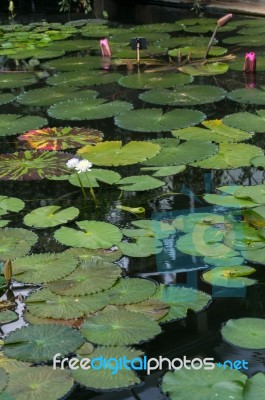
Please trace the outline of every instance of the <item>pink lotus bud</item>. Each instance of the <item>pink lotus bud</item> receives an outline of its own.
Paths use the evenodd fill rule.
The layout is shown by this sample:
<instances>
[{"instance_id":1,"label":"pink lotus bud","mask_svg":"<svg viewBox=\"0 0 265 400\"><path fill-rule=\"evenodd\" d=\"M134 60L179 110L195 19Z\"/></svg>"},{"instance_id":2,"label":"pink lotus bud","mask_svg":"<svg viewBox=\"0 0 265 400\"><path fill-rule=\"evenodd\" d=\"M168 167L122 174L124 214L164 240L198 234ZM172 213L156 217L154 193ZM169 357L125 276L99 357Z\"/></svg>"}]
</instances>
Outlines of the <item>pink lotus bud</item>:
<instances>
[{"instance_id":1,"label":"pink lotus bud","mask_svg":"<svg viewBox=\"0 0 265 400\"><path fill-rule=\"evenodd\" d=\"M228 14L224 16L217 21L218 28L219 27L221 27L225 25L233 16L233 14Z\"/></svg>"},{"instance_id":2,"label":"pink lotus bud","mask_svg":"<svg viewBox=\"0 0 265 400\"><path fill-rule=\"evenodd\" d=\"M256 70L256 56L255 52L249 52L251 53L246 53L245 57L244 70L244 71L248 73L249 72L255 72Z\"/></svg>"},{"instance_id":3,"label":"pink lotus bud","mask_svg":"<svg viewBox=\"0 0 265 400\"><path fill-rule=\"evenodd\" d=\"M103 39L100 40L101 55L104 57L111 57L112 53L111 54L111 49L107 38Z\"/></svg>"}]
</instances>

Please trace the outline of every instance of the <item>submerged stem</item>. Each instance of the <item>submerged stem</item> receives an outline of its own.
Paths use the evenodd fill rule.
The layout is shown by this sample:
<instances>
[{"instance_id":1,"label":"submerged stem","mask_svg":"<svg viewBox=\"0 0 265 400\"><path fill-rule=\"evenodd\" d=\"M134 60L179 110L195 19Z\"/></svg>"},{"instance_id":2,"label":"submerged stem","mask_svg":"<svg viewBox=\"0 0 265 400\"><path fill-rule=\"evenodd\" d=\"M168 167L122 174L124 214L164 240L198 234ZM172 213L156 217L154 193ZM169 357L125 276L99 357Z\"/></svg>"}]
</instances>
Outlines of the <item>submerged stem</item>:
<instances>
[{"instance_id":1,"label":"submerged stem","mask_svg":"<svg viewBox=\"0 0 265 400\"><path fill-rule=\"evenodd\" d=\"M77 172L77 177L82 191L84 198L87 199L87 196L83 185L78 173Z\"/></svg>"}]
</instances>

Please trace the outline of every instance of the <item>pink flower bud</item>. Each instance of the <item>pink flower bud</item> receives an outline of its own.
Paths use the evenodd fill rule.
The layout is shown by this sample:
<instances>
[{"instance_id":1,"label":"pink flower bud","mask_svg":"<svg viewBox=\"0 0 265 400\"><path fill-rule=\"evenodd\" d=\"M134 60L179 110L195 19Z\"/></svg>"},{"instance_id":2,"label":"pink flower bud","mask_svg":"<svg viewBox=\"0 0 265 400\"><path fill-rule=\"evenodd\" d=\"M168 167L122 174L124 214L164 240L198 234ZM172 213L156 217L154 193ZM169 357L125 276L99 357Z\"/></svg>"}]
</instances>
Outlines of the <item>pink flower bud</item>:
<instances>
[{"instance_id":1,"label":"pink flower bud","mask_svg":"<svg viewBox=\"0 0 265 400\"><path fill-rule=\"evenodd\" d=\"M111 49L107 38L103 39L100 40L101 55L104 57L111 57L112 53L111 54Z\"/></svg>"},{"instance_id":2,"label":"pink flower bud","mask_svg":"<svg viewBox=\"0 0 265 400\"><path fill-rule=\"evenodd\" d=\"M245 57L244 70L244 71L248 73L249 72L255 72L256 70L256 56L255 52L249 52L251 53L246 53Z\"/></svg>"},{"instance_id":3,"label":"pink flower bud","mask_svg":"<svg viewBox=\"0 0 265 400\"><path fill-rule=\"evenodd\" d=\"M219 27L221 27L225 25L233 16L233 14L228 14L224 16L217 21L218 28Z\"/></svg>"}]
</instances>

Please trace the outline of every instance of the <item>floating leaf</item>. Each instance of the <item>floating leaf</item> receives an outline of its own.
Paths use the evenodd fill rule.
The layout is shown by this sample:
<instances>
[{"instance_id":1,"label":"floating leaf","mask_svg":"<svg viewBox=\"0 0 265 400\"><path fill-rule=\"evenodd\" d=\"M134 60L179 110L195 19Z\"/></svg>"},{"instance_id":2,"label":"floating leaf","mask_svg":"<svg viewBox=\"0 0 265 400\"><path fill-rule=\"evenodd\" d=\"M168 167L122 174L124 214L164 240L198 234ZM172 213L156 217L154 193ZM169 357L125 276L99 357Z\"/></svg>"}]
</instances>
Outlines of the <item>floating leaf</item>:
<instances>
[{"instance_id":1,"label":"floating leaf","mask_svg":"<svg viewBox=\"0 0 265 400\"><path fill-rule=\"evenodd\" d=\"M26 301L27 309L30 313L38 317L44 318L63 319L67 320L81 317L85 315L99 310L105 307L109 301L108 295L103 292L91 295L74 297L72 296L63 296L52 293L49 289L44 289L34 293L28 297Z\"/></svg>"},{"instance_id":2,"label":"floating leaf","mask_svg":"<svg viewBox=\"0 0 265 400\"><path fill-rule=\"evenodd\" d=\"M242 257L227 257L220 255L220 256L216 258L212 257L204 257L204 262L212 266L219 267L227 267L225 268L234 267L236 264L237 266L244 263L244 258Z\"/></svg>"},{"instance_id":3,"label":"floating leaf","mask_svg":"<svg viewBox=\"0 0 265 400\"><path fill-rule=\"evenodd\" d=\"M21 282L29 283L33 283L37 284L49 282L62 278L74 271L78 263L76 259L64 253L44 253L42 254L34 254L29 256L25 256L21 258L17 258L13 261L12 265L13 269L13 273L16 279Z\"/></svg>"},{"instance_id":4,"label":"floating leaf","mask_svg":"<svg viewBox=\"0 0 265 400\"><path fill-rule=\"evenodd\" d=\"M145 109L135 110L123 113L119 116L115 118L115 124L122 128L139 132L161 132L184 127L197 124L202 121L206 117L203 113L198 111L185 109L177 109L167 112L163 114L162 109L152 108L150 109Z\"/></svg>"},{"instance_id":5,"label":"floating leaf","mask_svg":"<svg viewBox=\"0 0 265 400\"><path fill-rule=\"evenodd\" d=\"M1 93L0 96L0 105L6 104L12 102L15 98L15 96L13 94L9 93Z\"/></svg>"},{"instance_id":6,"label":"floating leaf","mask_svg":"<svg viewBox=\"0 0 265 400\"><path fill-rule=\"evenodd\" d=\"M265 126L264 128L265 120L265 110L255 110L258 115L252 114L248 112L241 112L228 115L227 116L223 118L223 122L228 125L238 129L242 129L251 132L256 132L261 133L265 132Z\"/></svg>"},{"instance_id":7,"label":"floating leaf","mask_svg":"<svg viewBox=\"0 0 265 400\"><path fill-rule=\"evenodd\" d=\"M125 191L144 191L158 188L166 184L162 181L152 177L148 175L139 175L137 176L132 176L124 178L117 182L116 184L119 185L119 189Z\"/></svg>"},{"instance_id":8,"label":"floating leaf","mask_svg":"<svg viewBox=\"0 0 265 400\"><path fill-rule=\"evenodd\" d=\"M124 101L114 101L106 103L104 99L85 99L81 100L72 100L61 102L52 106L48 110L48 114L52 117L57 119L66 120L94 120L98 119L109 118L132 109L132 104Z\"/></svg>"},{"instance_id":9,"label":"floating leaf","mask_svg":"<svg viewBox=\"0 0 265 400\"><path fill-rule=\"evenodd\" d=\"M12 399L21 400L32 400L37 398L40 400L55 400L59 398L62 398L69 393L73 386L74 382L70 375L69 371L58 369L53 369L52 367L44 366L25 368L24 370L11 373L8 385L6 391L12 395Z\"/></svg>"},{"instance_id":10,"label":"floating leaf","mask_svg":"<svg viewBox=\"0 0 265 400\"><path fill-rule=\"evenodd\" d=\"M244 400L250 400L255 399L262 398L265 388L265 377L264 373L258 372L253 376L249 379L247 381L244 390Z\"/></svg>"},{"instance_id":11,"label":"floating leaf","mask_svg":"<svg viewBox=\"0 0 265 400\"><path fill-rule=\"evenodd\" d=\"M257 280L247 278L244 276L254 273L256 270L253 268L244 265L244 266L220 267L216 267L208 271L203 273L202 277L204 280L212 285L217 286L229 288L241 288L255 284Z\"/></svg>"},{"instance_id":12,"label":"floating leaf","mask_svg":"<svg viewBox=\"0 0 265 400\"><path fill-rule=\"evenodd\" d=\"M265 157L264 155L262 156L258 156L251 159L251 164L255 166L256 167L258 167L265 168Z\"/></svg>"},{"instance_id":13,"label":"floating leaf","mask_svg":"<svg viewBox=\"0 0 265 400\"><path fill-rule=\"evenodd\" d=\"M242 212L245 221L250 224L257 228L264 228L265 226L265 206L258 206L260 207L256 207L250 210L245 210ZM265 204L265 199L264 202Z\"/></svg>"},{"instance_id":14,"label":"floating leaf","mask_svg":"<svg viewBox=\"0 0 265 400\"><path fill-rule=\"evenodd\" d=\"M261 249L242 251L241 253L243 257L247 260L261 265L265 265L265 249L263 248L259 248Z\"/></svg>"},{"instance_id":15,"label":"floating leaf","mask_svg":"<svg viewBox=\"0 0 265 400\"><path fill-rule=\"evenodd\" d=\"M99 45L98 41L90 40L74 39L76 40L61 40L58 42L53 42L49 47L50 50L55 51L61 50L63 48L65 52L80 51L84 50L85 51L89 49L93 48Z\"/></svg>"},{"instance_id":16,"label":"floating leaf","mask_svg":"<svg viewBox=\"0 0 265 400\"><path fill-rule=\"evenodd\" d=\"M20 228L6 228L0 230L0 260L6 261L6 260L24 256L28 253L33 245L37 242L38 236L34 233L28 230Z\"/></svg>"},{"instance_id":17,"label":"floating leaf","mask_svg":"<svg viewBox=\"0 0 265 400\"><path fill-rule=\"evenodd\" d=\"M262 40L263 35L236 35L238 36L232 35L234 36L230 36L223 39L222 42L226 44L236 44L236 45L250 48L255 47L260 47L264 45L263 41Z\"/></svg>"},{"instance_id":18,"label":"floating leaf","mask_svg":"<svg viewBox=\"0 0 265 400\"><path fill-rule=\"evenodd\" d=\"M180 215L173 220L172 222L172 226L178 230L182 232L188 233L192 233L197 224L203 225L206 226L213 226L211 227L217 226L220 224L224 224L225 222L225 217L222 215L211 213L204 213L196 212L191 214L185 215Z\"/></svg>"},{"instance_id":19,"label":"floating leaf","mask_svg":"<svg viewBox=\"0 0 265 400\"><path fill-rule=\"evenodd\" d=\"M232 62L229 64L229 68L232 70L238 71L242 71L244 70L245 54L237 54L237 58ZM265 69L265 56L260 54L259 53L258 62L257 64L256 62L256 70L257 72L262 71L262 73Z\"/></svg>"},{"instance_id":20,"label":"floating leaf","mask_svg":"<svg viewBox=\"0 0 265 400\"><path fill-rule=\"evenodd\" d=\"M130 311L138 313L142 313L149 317L150 318L156 320L154 321L158 321L165 316L168 312L169 306L162 302L162 301L151 299L146 300L139 303L125 305L125 308Z\"/></svg>"},{"instance_id":21,"label":"floating leaf","mask_svg":"<svg viewBox=\"0 0 265 400\"><path fill-rule=\"evenodd\" d=\"M106 141L102 143L99 143L95 146L88 145L78 150L78 154L84 158L90 160L93 164L107 166L111 166L128 165L137 163L145 161L146 159L154 157L160 150L160 146L157 144L141 141L131 141L123 146L122 145L122 141Z\"/></svg>"},{"instance_id":22,"label":"floating leaf","mask_svg":"<svg viewBox=\"0 0 265 400\"><path fill-rule=\"evenodd\" d=\"M160 139L152 141L161 145L161 150L159 154L146 162L144 163L147 165L160 166L179 165L188 164L198 160L206 159L216 153L217 149L218 149L216 145L210 142L205 142L192 140L188 142L183 143L179 145L179 141L172 139L164 139L162 142Z\"/></svg>"},{"instance_id":23,"label":"floating leaf","mask_svg":"<svg viewBox=\"0 0 265 400\"><path fill-rule=\"evenodd\" d=\"M137 359L138 362L143 360L139 357L142 355L142 351L125 346L98 346L93 352L89 354L89 357L92 361L95 368L90 369L89 372L81 368L72 372L71 374L76 381L85 387L97 390L102 390L119 389L136 385L141 382L135 374L130 368L122 368L117 370L117 366L115 361L124 357L128 360ZM108 368L98 368L100 365L100 357L104 357L104 359L108 360Z\"/></svg>"},{"instance_id":24,"label":"floating leaf","mask_svg":"<svg viewBox=\"0 0 265 400\"><path fill-rule=\"evenodd\" d=\"M256 350L265 348L265 339L264 335L265 323L265 319L253 318L240 318L238 319L232 319L228 320L221 330L222 337L225 341L241 348L254 349Z\"/></svg>"},{"instance_id":25,"label":"floating leaf","mask_svg":"<svg viewBox=\"0 0 265 400\"><path fill-rule=\"evenodd\" d=\"M1 212L2 210L6 212L9 211L14 212L18 212L22 210L24 208L25 204L23 201L18 198L5 196L0 196L0 208Z\"/></svg>"},{"instance_id":26,"label":"floating leaf","mask_svg":"<svg viewBox=\"0 0 265 400\"><path fill-rule=\"evenodd\" d=\"M63 279L49 284L49 289L54 293L65 296L71 296L88 295L108 289L115 284L121 273L121 269L117 265L106 262L100 258L94 257L86 261L83 261L79 267L74 272Z\"/></svg>"},{"instance_id":27,"label":"floating leaf","mask_svg":"<svg viewBox=\"0 0 265 400\"><path fill-rule=\"evenodd\" d=\"M120 305L138 303L151 297L155 293L156 289L156 284L152 281L146 279L136 278L130 278L126 279L121 279L111 288L106 292L110 298L110 304L116 305Z\"/></svg>"},{"instance_id":28,"label":"floating leaf","mask_svg":"<svg viewBox=\"0 0 265 400\"><path fill-rule=\"evenodd\" d=\"M161 241L157 240L152 237L138 237L135 243L121 242L119 246L124 255L126 255L132 257L147 257L151 255L160 253L163 249L163 246Z\"/></svg>"},{"instance_id":29,"label":"floating leaf","mask_svg":"<svg viewBox=\"0 0 265 400\"><path fill-rule=\"evenodd\" d=\"M3 352L8 357L14 358L18 360L36 362L42 362L52 360L55 354L60 353L62 357L73 352L84 343L84 340L78 331L70 328L57 325L31 325L22 328L10 333L4 340Z\"/></svg>"},{"instance_id":30,"label":"floating leaf","mask_svg":"<svg viewBox=\"0 0 265 400\"><path fill-rule=\"evenodd\" d=\"M6 386L8 382L8 376L6 372L5 373L4 369L0 368L0 392L2 392Z\"/></svg>"},{"instance_id":31,"label":"floating leaf","mask_svg":"<svg viewBox=\"0 0 265 400\"><path fill-rule=\"evenodd\" d=\"M236 89L227 94L227 96L230 100L241 103L246 104L248 104L265 105L265 90L264 92L265 87L261 86L260 88L242 88Z\"/></svg>"},{"instance_id":32,"label":"floating leaf","mask_svg":"<svg viewBox=\"0 0 265 400\"><path fill-rule=\"evenodd\" d=\"M32 106L49 106L62 101L75 99L92 98L96 98L98 94L96 91L87 89L81 90L77 88L69 87L43 87L45 88L36 89L25 92L19 95L16 99L20 104Z\"/></svg>"},{"instance_id":33,"label":"floating leaf","mask_svg":"<svg viewBox=\"0 0 265 400\"><path fill-rule=\"evenodd\" d=\"M219 152L215 155L205 160L194 163L193 166L199 167L207 169L234 169L245 166L250 166L252 158L263 155L262 149L256 146L251 145L247 144L235 143L220 143L219 148Z\"/></svg>"},{"instance_id":34,"label":"floating leaf","mask_svg":"<svg viewBox=\"0 0 265 400\"><path fill-rule=\"evenodd\" d=\"M116 226L109 223L97 221L79 221L75 223L80 229L79 231L71 228L63 227L57 230L54 235L55 239L61 243L69 246L82 247L93 249L104 248L109 248L113 245L120 243L122 236L121 232Z\"/></svg>"},{"instance_id":35,"label":"floating leaf","mask_svg":"<svg viewBox=\"0 0 265 400\"><path fill-rule=\"evenodd\" d=\"M204 129L197 127L190 127L178 130L173 130L172 132L173 136L187 141L192 140L213 141L217 143L239 142L245 140L250 139L253 135L242 130L230 127L226 125L220 120L208 120L201 123L208 129Z\"/></svg>"},{"instance_id":36,"label":"floating leaf","mask_svg":"<svg viewBox=\"0 0 265 400\"><path fill-rule=\"evenodd\" d=\"M178 166L160 167L143 167L142 166L141 171L154 171L153 176L158 177L170 176L173 175L178 174L186 170L186 166L184 165L180 165Z\"/></svg>"},{"instance_id":37,"label":"floating leaf","mask_svg":"<svg viewBox=\"0 0 265 400\"><path fill-rule=\"evenodd\" d=\"M46 59L60 57L64 55L65 54L64 50L60 49L61 50L53 50L39 49L35 48L37 49L27 49L29 50L22 49L15 54L10 56L9 58L14 59L20 60L29 59Z\"/></svg>"},{"instance_id":38,"label":"floating leaf","mask_svg":"<svg viewBox=\"0 0 265 400\"><path fill-rule=\"evenodd\" d=\"M22 73L2 72L0 75L0 88L2 89L17 88L22 88L20 87L31 85L37 82L37 80L34 74L30 73Z\"/></svg>"},{"instance_id":39,"label":"floating leaf","mask_svg":"<svg viewBox=\"0 0 265 400\"><path fill-rule=\"evenodd\" d=\"M78 208L73 207L69 207L61 210L60 206L53 205L51 206L47 206L38 208L32 211L25 216L23 220L24 224L28 226L38 228L42 228L53 227L67 222L74 219L78 216L79 212Z\"/></svg>"},{"instance_id":40,"label":"floating leaf","mask_svg":"<svg viewBox=\"0 0 265 400\"><path fill-rule=\"evenodd\" d=\"M55 69L61 71L78 71L83 70L98 69L102 68L102 58L100 57L91 57L90 55L88 56L65 57L55 60L49 61L43 64L42 63L42 67L49 69Z\"/></svg>"},{"instance_id":41,"label":"floating leaf","mask_svg":"<svg viewBox=\"0 0 265 400\"><path fill-rule=\"evenodd\" d=\"M223 195L211 194L207 194L203 196L205 201L209 202L208 203L217 205L222 207L241 208L254 207L258 204L250 200L244 199L238 199L233 196Z\"/></svg>"},{"instance_id":42,"label":"floating leaf","mask_svg":"<svg viewBox=\"0 0 265 400\"><path fill-rule=\"evenodd\" d=\"M7 310L3 311L1 311L0 316L0 325L7 324L12 322L18 319L18 315L13 311Z\"/></svg>"},{"instance_id":43,"label":"floating leaf","mask_svg":"<svg viewBox=\"0 0 265 400\"><path fill-rule=\"evenodd\" d=\"M239 400L243 399L243 391L247 376L236 370L217 368L218 364L216 365L214 369L209 370L205 368L199 368L199 365L203 365L202 361L197 357L198 364L198 368L189 370L185 369L178 369L173 372L169 371L164 375L162 383L162 391L168 394L171 400L188 400L192 398L195 400L210 400L217 398L220 400L225 400L230 399Z\"/></svg>"},{"instance_id":44,"label":"floating leaf","mask_svg":"<svg viewBox=\"0 0 265 400\"><path fill-rule=\"evenodd\" d=\"M193 78L184 74L173 72L161 73L156 72L152 73L144 73L128 75L123 77L119 79L119 84L127 88L146 90L145 89L163 88L167 88L172 87L178 85L182 85L187 84L192 82Z\"/></svg>"},{"instance_id":45,"label":"floating leaf","mask_svg":"<svg viewBox=\"0 0 265 400\"><path fill-rule=\"evenodd\" d=\"M243 199L249 199L256 203L260 203L264 204L265 202L265 184L261 184L263 185L244 186L239 188L235 191L234 195L236 198Z\"/></svg>"},{"instance_id":46,"label":"floating leaf","mask_svg":"<svg viewBox=\"0 0 265 400\"><path fill-rule=\"evenodd\" d=\"M0 114L0 136L6 136L13 135L24 132L31 129L37 129L42 126L47 124L47 119L37 116L24 116L16 114Z\"/></svg>"},{"instance_id":47,"label":"floating leaf","mask_svg":"<svg viewBox=\"0 0 265 400\"><path fill-rule=\"evenodd\" d=\"M69 154L63 153L59 153L55 151L45 151L41 152L33 151L27 151L23 152L22 151L14 153L0 155L0 179L5 180L36 180L43 179L50 175L55 176L59 176L65 174L69 174L69 169L67 168L66 163L69 159Z\"/></svg>"},{"instance_id":48,"label":"floating leaf","mask_svg":"<svg viewBox=\"0 0 265 400\"><path fill-rule=\"evenodd\" d=\"M205 308L210 303L211 297L205 293L191 288L187 288L179 286L167 286L163 284L160 284L155 294L152 298L153 299L159 300L170 306L168 314L164 317L158 322L169 322L169 321L186 317L188 309L190 309L196 312L200 311Z\"/></svg>"},{"instance_id":49,"label":"floating leaf","mask_svg":"<svg viewBox=\"0 0 265 400\"><path fill-rule=\"evenodd\" d=\"M81 325L82 325L84 321L84 317L69 319L64 319L46 318L38 317L34 315L27 311L26 311L23 316L25 321L31 324L36 325L59 324L58 325L66 326L79 329Z\"/></svg>"},{"instance_id":50,"label":"floating leaf","mask_svg":"<svg viewBox=\"0 0 265 400\"><path fill-rule=\"evenodd\" d=\"M64 150L68 148L72 148L85 146L88 143L95 143L101 141L103 136L102 132L94 129L84 128L60 127L62 128L54 127L52 128L48 128L36 130L32 130L28 132L23 135L20 135L18 139L27 141L28 145L32 148L40 150Z\"/></svg>"},{"instance_id":51,"label":"floating leaf","mask_svg":"<svg viewBox=\"0 0 265 400\"><path fill-rule=\"evenodd\" d=\"M203 58L205 54L206 49L205 46L189 46L185 47L182 47L168 51L168 55L172 57L178 57L180 53L182 57L184 56L188 56L191 58ZM224 47L216 46L212 46L209 52L209 56L219 56L224 54L228 51Z\"/></svg>"},{"instance_id":52,"label":"floating leaf","mask_svg":"<svg viewBox=\"0 0 265 400\"><path fill-rule=\"evenodd\" d=\"M229 67L228 63L215 62L214 63L210 63L202 65L186 65L179 67L178 66L178 70L189 75L194 76L207 76L223 74L227 72Z\"/></svg>"},{"instance_id":53,"label":"floating leaf","mask_svg":"<svg viewBox=\"0 0 265 400\"><path fill-rule=\"evenodd\" d=\"M64 72L58 75L53 76L48 78L46 82L50 85L61 86L70 86L77 87L90 86L106 84L110 83L115 82L120 78L121 78L121 74L117 73L113 73L98 71L89 71L89 74L85 72L78 72L80 73L73 72ZM0 84L1 86L1 81Z\"/></svg>"},{"instance_id":54,"label":"floating leaf","mask_svg":"<svg viewBox=\"0 0 265 400\"><path fill-rule=\"evenodd\" d=\"M226 93L223 89L218 87L207 85L189 85L182 87L177 87L173 89L162 89L150 90L139 95L140 99L149 103L162 105L179 106L187 106L203 104L211 103L216 102L221 100L225 97ZM182 114L183 110L177 110Z\"/></svg>"},{"instance_id":55,"label":"floating leaf","mask_svg":"<svg viewBox=\"0 0 265 400\"><path fill-rule=\"evenodd\" d=\"M119 310L117 311L111 311L107 313L102 312L95 316L93 316L87 319L81 328L81 332L85 337L85 338L93 343L108 345L126 345L135 344L152 339L155 336L161 332L159 325L155 322L142 314L138 314L125 310Z\"/></svg>"},{"instance_id":56,"label":"floating leaf","mask_svg":"<svg viewBox=\"0 0 265 400\"><path fill-rule=\"evenodd\" d=\"M94 168L89 172L88 176L87 173L74 174L69 177L69 182L73 185L80 187L80 180L83 186L84 187L90 187L88 188L95 187L99 187L99 182L103 182L111 185L119 181L121 178L120 174L114 171Z\"/></svg>"}]
</instances>

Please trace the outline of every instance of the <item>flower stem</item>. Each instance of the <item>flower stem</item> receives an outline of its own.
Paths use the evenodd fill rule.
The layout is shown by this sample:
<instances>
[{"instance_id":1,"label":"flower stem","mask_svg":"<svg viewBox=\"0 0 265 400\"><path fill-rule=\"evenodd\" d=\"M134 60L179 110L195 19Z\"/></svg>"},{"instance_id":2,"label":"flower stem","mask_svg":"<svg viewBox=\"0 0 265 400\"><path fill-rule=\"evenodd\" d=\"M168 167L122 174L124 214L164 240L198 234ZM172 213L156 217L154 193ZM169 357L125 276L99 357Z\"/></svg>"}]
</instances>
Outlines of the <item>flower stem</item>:
<instances>
[{"instance_id":1,"label":"flower stem","mask_svg":"<svg viewBox=\"0 0 265 400\"><path fill-rule=\"evenodd\" d=\"M91 185L89 178L87 174L88 173L85 173L88 183L90 189L90 193L96 206L98 207L99 206L99 202L96 197L95 193L92 186Z\"/></svg>"},{"instance_id":2,"label":"flower stem","mask_svg":"<svg viewBox=\"0 0 265 400\"><path fill-rule=\"evenodd\" d=\"M77 172L77 177L82 191L84 198L87 199L87 196L83 185L78 173Z\"/></svg>"}]
</instances>

